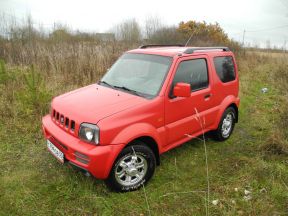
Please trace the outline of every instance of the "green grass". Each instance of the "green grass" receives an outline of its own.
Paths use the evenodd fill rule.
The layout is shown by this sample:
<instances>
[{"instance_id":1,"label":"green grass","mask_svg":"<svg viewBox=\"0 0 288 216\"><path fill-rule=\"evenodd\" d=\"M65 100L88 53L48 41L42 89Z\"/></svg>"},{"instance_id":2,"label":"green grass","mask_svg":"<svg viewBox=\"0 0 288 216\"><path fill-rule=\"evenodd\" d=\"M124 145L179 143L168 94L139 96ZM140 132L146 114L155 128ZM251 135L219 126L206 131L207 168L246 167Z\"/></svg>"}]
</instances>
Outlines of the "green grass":
<instances>
[{"instance_id":1,"label":"green grass","mask_svg":"<svg viewBox=\"0 0 288 216\"><path fill-rule=\"evenodd\" d=\"M193 140L161 156L161 165L157 168L154 176L144 189L128 193L118 193L110 192L102 181L87 177L68 166L61 165L46 151L46 144L41 131L41 115L49 110L49 102L52 96L65 90L50 90L49 81L41 82L41 89L34 88L33 83L29 81L29 71L16 72L15 79L6 79L5 84L0 84L0 186L0 215L148 215L149 213L145 197L145 192L152 215L206 215L206 197L207 185L205 159L203 142L199 140ZM210 215L288 215L288 159L286 154L268 154L262 151L261 147L276 130L282 130L278 127L279 113L275 111L275 107L283 108L281 92L273 80L269 78L269 73L275 69L273 64L268 62L264 64L254 64L240 68L241 82L241 104L239 121L231 138L225 142L218 142L208 139L207 143L210 183L210 198L209 209ZM252 194L252 200L244 201L244 189L250 190ZM268 87L269 91L265 94L261 93L261 87ZM210 201L219 199L218 205L214 206ZM248 60L240 59L242 65L248 64ZM28 85L23 78L22 73L26 74ZM41 97L41 104L36 103L37 97Z\"/></svg>"}]
</instances>

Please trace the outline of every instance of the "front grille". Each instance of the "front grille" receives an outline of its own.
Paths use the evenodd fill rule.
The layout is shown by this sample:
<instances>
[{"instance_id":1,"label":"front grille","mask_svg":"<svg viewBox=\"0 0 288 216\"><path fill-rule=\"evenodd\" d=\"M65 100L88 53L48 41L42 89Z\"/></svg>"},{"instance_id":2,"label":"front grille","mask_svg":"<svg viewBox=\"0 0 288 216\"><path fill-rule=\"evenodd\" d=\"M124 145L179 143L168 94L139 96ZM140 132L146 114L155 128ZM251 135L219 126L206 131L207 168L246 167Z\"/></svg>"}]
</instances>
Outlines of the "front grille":
<instances>
[{"instance_id":1,"label":"front grille","mask_svg":"<svg viewBox=\"0 0 288 216\"><path fill-rule=\"evenodd\" d=\"M53 108L52 114L52 118L57 124L66 129L72 133L76 132L75 131L75 126L76 128L75 122L76 121L72 120L68 117L54 109Z\"/></svg>"}]
</instances>

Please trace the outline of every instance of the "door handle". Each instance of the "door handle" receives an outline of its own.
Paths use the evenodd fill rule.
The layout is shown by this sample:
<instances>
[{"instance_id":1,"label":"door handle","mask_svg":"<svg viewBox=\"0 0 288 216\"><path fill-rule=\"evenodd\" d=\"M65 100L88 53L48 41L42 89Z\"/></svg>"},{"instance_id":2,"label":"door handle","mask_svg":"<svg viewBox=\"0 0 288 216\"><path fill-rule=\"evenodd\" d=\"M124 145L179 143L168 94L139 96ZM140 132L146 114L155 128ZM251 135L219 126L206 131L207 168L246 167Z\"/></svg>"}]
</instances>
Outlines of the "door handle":
<instances>
[{"instance_id":1,"label":"door handle","mask_svg":"<svg viewBox=\"0 0 288 216\"><path fill-rule=\"evenodd\" d=\"M204 94L204 99L208 99L213 95L210 93L205 95Z\"/></svg>"}]
</instances>

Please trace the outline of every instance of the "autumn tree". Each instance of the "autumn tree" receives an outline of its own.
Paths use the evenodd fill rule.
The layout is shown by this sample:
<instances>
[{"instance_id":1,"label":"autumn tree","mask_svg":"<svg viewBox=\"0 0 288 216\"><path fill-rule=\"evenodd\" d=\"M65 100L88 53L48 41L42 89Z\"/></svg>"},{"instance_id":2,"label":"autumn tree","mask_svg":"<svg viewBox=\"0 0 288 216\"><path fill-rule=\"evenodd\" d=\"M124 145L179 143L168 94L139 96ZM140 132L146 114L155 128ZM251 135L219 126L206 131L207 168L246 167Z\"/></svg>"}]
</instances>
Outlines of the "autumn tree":
<instances>
[{"instance_id":1,"label":"autumn tree","mask_svg":"<svg viewBox=\"0 0 288 216\"><path fill-rule=\"evenodd\" d=\"M208 45L224 45L229 43L230 41L227 35L218 23L212 24L207 24L204 20L204 22L189 21L187 22L181 22L177 30L182 34L182 37L187 39L187 40L191 37L190 42L189 40L189 45L195 45L195 44L199 46Z\"/></svg>"}]
</instances>

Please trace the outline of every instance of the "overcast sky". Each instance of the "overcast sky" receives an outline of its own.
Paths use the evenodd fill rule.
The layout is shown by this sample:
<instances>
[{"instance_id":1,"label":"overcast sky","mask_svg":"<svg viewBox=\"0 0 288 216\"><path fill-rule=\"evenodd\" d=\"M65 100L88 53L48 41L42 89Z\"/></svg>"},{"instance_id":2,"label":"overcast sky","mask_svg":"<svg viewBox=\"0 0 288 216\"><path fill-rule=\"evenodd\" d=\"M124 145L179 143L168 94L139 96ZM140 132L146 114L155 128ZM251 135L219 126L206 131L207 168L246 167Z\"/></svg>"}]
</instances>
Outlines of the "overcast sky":
<instances>
[{"instance_id":1,"label":"overcast sky","mask_svg":"<svg viewBox=\"0 0 288 216\"><path fill-rule=\"evenodd\" d=\"M285 40L287 40L287 49L288 47L288 0L189 0L180 0L176 1L162 0L115 0L117 1L107 0L102 1L92 0L0 0L0 13L3 12L9 15L13 15L20 19L30 13L35 22L44 24L45 27L53 26L53 22L60 22L66 24L74 30L78 29L84 31L106 32L114 25L126 19L135 18L143 26L145 21L148 16L156 16L160 18L164 24L171 25L176 25L181 21L186 21L190 20L203 21L210 23L218 22L229 36L239 41L242 41L243 31L246 30L245 41L254 44L265 46L267 40L270 40L272 45L283 46Z\"/></svg>"}]
</instances>

